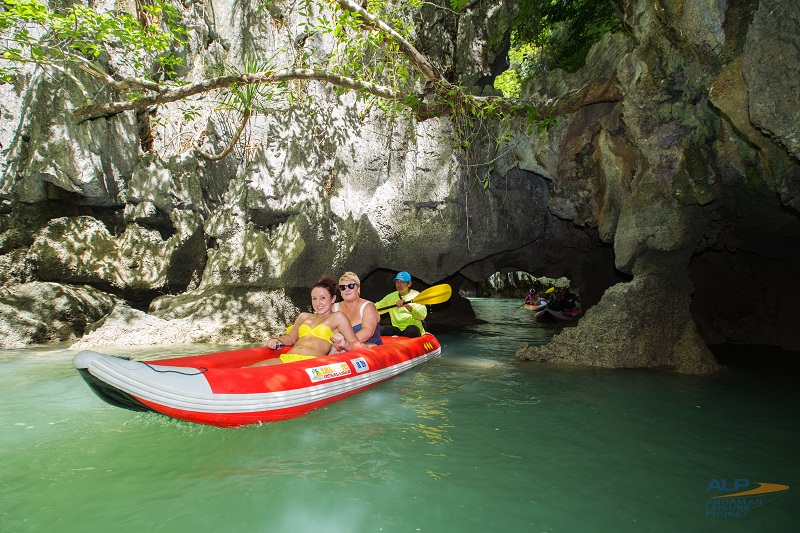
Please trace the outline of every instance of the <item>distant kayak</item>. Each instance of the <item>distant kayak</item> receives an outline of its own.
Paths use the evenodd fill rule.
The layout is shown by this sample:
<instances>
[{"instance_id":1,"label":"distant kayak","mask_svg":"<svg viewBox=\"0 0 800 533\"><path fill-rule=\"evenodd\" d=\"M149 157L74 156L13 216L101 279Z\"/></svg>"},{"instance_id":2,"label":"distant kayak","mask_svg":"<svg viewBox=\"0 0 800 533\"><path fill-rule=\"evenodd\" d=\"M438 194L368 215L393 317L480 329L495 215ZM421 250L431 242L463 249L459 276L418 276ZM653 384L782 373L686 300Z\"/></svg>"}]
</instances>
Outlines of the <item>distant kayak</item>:
<instances>
[{"instance_id":1,"label":"distant kayak","mask_svg":"<svg viewBox=\"0 0 800 533\"><path fill-rule=\"evenodd\" d=\"M441 354L441 346L433 335L427 333L419 338L383 337L383 345L284 364L249 367L254 363L278 356L289 350L290 346L277 350L260 347L161 360L137 361L83 350L74 357L74 365L93 392L109 404L135 411L152 411L185 421L228 427L282 420L299 416L388 380Z\"/></svg>"},{"instance_id":2,"label":"distant kayak","mask_svg":"<svg viewBox=\"0 0 800 533\"><path fill-rule=\"evenodd\" d=\"M546 304L535 305L531 304L524 304L523 307L530 310L535 311L533 312L538 311L546 308L548 304L544 303Z\"/></svg>"},{"instance_id":3,"label":"distant kayak","mask_svg":"<svg viewBox=\"0 0 800 533\"><path fill-rule=\"evenodd\" d=\"M576 320L583 314L581 309L566 310L562 312L556 311L546 308L535 315L536 322L546 323L550 323L568 321Z\"/></svg>"}]
</instances>

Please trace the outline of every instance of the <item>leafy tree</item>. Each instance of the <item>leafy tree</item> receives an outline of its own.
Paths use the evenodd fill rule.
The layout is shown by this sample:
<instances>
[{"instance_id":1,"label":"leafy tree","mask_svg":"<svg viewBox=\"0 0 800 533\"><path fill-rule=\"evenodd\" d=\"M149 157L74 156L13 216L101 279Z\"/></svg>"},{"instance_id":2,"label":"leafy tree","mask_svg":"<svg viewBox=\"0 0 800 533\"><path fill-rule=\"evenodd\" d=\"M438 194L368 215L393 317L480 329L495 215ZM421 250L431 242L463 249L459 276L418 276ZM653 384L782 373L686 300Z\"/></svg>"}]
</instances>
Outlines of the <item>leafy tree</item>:
<instances>
[{"instance_id":1,"label":"leafy tree","mask_svg":"<svg viewBox=\"0 0 800 533\"><path fill-rule=\"evenodd\" d=\"M3 0L3 8L0 12L0 55L5 61L0 67L0 80L9 82L22 65L31 64L61 72L81 90L87 105L94 100L78 76L80 72L87 73L116 90L128 90L135 86L150 90L158 90L158 85L153 78L160 76L172 77L182 61L169 51L173 44L182 44L187 32L178 25L180 14L169 4L158 1L151 4L139 3L139 18L127 13L99 13L77 3L57 12L37 0ZM102 64L112 49L119 58L119 69L129 74L123 79L108 74ZM154 64L158 66L155 76L148 72ZM139 20L150 21L144 26ZM159 29L162 22L166 29Z\"/></svg>"},{"instance_id":2,"label":"leafy tree","mask_svg":"<svg viewBox=\"0 0 800 533\"><path fill-rule=\"evenodd\" d=\"M61 73L79 89L84 100L71 112L79 120L92 120L133 110L141 120L148 120L148 112L168 103L204 98L218 102L218 109L238 113L241 120L229 145L217 155L198 150L199 155L216 160L228 154L252 115L294 105L290 82L316 80L346 91L354 91L359 97L394 113L410 113L420 119L448 115L458 127L460 145L468 150L480 124L487 119L522 120L533 129L549 113L510 98L475 96L449 82L429 59L411 43L414 16L423 0L394 3L384 0L300 0L295 5L305 25L305 37L328 36L337 44L330 57L319 57L300 40L290 62L284 53L263 61L245 60L242 67L221 66L200 81L188 83L177 76L182 63L177 53L185 43L187 34L180 24L179 14L167 1L151 0L137 2L137 14L99 13L78 3L52 10L38 0L2 0L0 19L0 75L7 81L26 63ZM274 1L266 0L258 14L281 24L281 13ZM528 35L524 24L517 28L519 36ZM190 104L186 116L197 112ZM464 0L451 0L455 8Z\"/></svg>"},{"instance_id":3,"label":"leafy tree","mask_svg":"<svg viewBox=\"0 0 800 533\"><path fill-rule=\"evenodd\" d=\"M605 33L623 31L623 26L615 7L614 0L520 0L520 13L514 24L512 36L512 46L517 55L516 59L520 75L523 79L533 77L537 72L559 68L572 72L579 69L584 63L589 50Z\"/></svg>"}]
</instances>

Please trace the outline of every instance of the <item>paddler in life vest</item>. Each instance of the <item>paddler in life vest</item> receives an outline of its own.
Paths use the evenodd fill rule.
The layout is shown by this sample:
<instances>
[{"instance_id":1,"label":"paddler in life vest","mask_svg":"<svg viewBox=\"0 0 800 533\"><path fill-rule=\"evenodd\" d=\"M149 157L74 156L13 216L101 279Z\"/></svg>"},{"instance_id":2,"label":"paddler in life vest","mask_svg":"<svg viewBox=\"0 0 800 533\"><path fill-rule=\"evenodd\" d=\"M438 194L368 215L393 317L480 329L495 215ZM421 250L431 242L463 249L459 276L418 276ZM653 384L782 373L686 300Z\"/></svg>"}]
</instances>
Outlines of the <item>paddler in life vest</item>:
<instances>
[{"instance_id":1,"label":"paddler in life vest","mask_svg":"<svg viewBox=\"0 0 800 533\"><path fill-rule=\"evenodd\" d=\"M418 337L425 333L422 322L427 316L427 309L425 305L408 302L420 293L411 289L412 279L408 272L400 271L394 279L396 291L387 295L374 305L378 308L390 306L396 306L389 310L392 325L381 325L381 336L401 336L413 338Z\"/></svg>"}]
</instances>

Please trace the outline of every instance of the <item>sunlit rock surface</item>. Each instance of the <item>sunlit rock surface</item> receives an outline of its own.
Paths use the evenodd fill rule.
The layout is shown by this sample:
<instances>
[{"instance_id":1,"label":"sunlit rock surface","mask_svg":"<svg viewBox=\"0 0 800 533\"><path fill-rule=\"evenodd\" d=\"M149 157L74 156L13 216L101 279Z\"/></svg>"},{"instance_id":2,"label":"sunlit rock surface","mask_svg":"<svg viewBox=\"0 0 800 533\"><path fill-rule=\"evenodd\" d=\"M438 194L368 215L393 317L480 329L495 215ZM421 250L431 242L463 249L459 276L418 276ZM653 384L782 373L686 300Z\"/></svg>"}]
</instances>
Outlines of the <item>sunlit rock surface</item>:
<instances>
[{"instance_id":1,"label":"sunlit rock surface","mask_svg":"<svg viewBox=\"0 0 800 533\"><path fill-rule=\"evenodd\" d=\"M389 292L394 271L411 271L418 288L437 283L478 283L498 271L522 270L536 276L570 279L587 312L578 325L557 336L549 346L520 350L519 358L613 367L660 366L701 374L717 367L705 343L759 343L800 351L800 330L792 326L800 306L800 247L797 76L800 66L800 3L771 0L732 3L707 0L673 0L655 3L633 0L621 4L630 35L609 35L595 45L583 69L573 74L557 71L527 84L522 97L557 114L557 125L540 134L522 127L497 149L489 138L468 153L453 145L457 126L444 118L415 122L368 112L350 95L338 96L320 83L297 83L292 88L311 108L252 118L246 137L228 158L216 163L197 157L191 146L218 153L227 143L235 126L201 108L195 117L176 104L157 109L152 152L142 153L136 137L140 119L130 114L78 124L69 115L75 95L47 77L29 75L3 87L0 184L0 279L8 295L16 295L32 282L87 284L129 302L90 328L81 345L140 342L258 341L274 334L307 305L308 286L322 274L360 273L365 296L378 298ZM418 43L454 82L474 85L478 95L502 68L513 1L472 5L466 18L424 7ZM187 79L194 80L215 60L241 64L242 57L285 49L288 67L301 37L296 15L273 4L260 25L247 25L247 6L216 3L208 13L191 3L184 13L193 28L185 55ZM33 314L23 322L2 325L33 343L62 337L41 332ZM331 42L309 35L304 43L320 57L332 52ZM469 308L455 295L451 312ZM46 105L56 97L56 113Z\"/></svg>"},{"instance_id":2,"label":"sunlit rock surface","mask_svg":"<svg viewBox=\"0 0 800 533\"><path fill-rule=\"evenodd\" d=\"M13 291L6 288L0 288L0 349L17 348L39 343L65 341L73 341L80 338L89 329L90 325L101 319L117 306L122 304L121 300L89 286L73 286L42 282L33 282L16 286Z\"/></svg>"}]
</instances>

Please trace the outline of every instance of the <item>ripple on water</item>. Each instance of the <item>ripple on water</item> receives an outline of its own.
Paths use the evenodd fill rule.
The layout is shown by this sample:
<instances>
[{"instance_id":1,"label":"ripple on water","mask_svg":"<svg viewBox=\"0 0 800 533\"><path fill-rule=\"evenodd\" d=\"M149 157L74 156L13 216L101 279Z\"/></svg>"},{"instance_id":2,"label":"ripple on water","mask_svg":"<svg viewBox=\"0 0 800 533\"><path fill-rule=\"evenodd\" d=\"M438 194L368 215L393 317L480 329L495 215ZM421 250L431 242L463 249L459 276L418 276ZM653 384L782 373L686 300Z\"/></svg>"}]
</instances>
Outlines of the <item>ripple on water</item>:
<instances>
[{"instance_id":1,"label":"ripple on water","mask_svg":"<svg viewBox=\"0 0 800 533\"><path fill-rule=\"evenodd\" d=\"M743 520L709 521L705 516L706 488L712 478L741 478L792 485L800 477L798 425L795 421L796 374L735 370L710 377L681 376L667 371L582 369L514 361L517 343L546 343L556 329L541 327L513 301L474 301L476 312L490 323L441 334L443 356L369 390L294 420L235 429L221 429L181 422L151 413L135 413L108 406L95 397L71 366L72 353L62 348L0 352L0 455L0 530L106 530L111 523L116 531L236 530L255 531L498 531L610 531L793 530L797 519L795 490L768 502ZM185 354L187 347L154 350L160 356ZM193 353L216 351L216 347L198 347Z\"/></svg>"}]
</instances>

